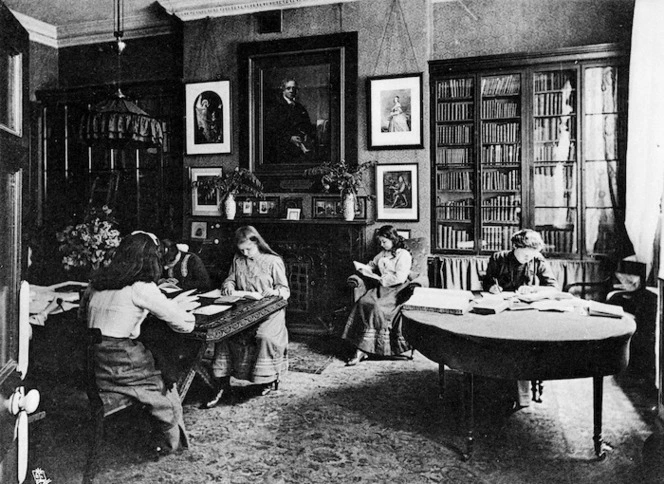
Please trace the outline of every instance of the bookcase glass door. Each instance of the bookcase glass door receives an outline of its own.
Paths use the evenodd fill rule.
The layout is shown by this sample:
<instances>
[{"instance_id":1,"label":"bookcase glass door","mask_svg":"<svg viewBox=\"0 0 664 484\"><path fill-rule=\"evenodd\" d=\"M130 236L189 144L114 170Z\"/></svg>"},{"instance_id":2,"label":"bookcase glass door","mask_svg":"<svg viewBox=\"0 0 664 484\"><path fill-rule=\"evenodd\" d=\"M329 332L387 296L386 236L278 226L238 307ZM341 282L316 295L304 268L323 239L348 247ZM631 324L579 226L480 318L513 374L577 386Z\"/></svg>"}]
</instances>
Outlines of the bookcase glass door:
<instances>
[{"instance_id":1,"label":"bookcase glass door","mask_svg":"<svg viewBox=\"0 0 664 484\"><path fill-rule=\"evenodd\" d=\"M578 204L577 193L577 178L578 168L576 152L577 140L577 70L556 69L552 70L536 71L533 75L533 160L534 166L533 197L535 229L539 231L545 242L544 252L555 253L572 253L577 251Z\"/></svg>"},{"instance_id":2,"label":"bookcase glass door","mask_svg":"<svg viewBox=\"0 0 664 484\"><path fill-rule=\"evenodd\" d=\"M474 76L439 80L436 84L435 159L436 248L448 250L474 249L475 241L474 229L475 213L474 192L476 175L473 146L474 140L474 115L475 111L474 92L475 85Z\"/></svg>"},{"instance_id":3,"label":"bookcase glass door","mask_svg":"<svg viewBox=\"0 0 664 484\"><path fill-rule=\"evenodd\" d=\"M481 250L496 251L509 249L511 236L520 228L522 204L521 191L521 165L522 161L521 138L521 76L518 72L509 74L485 76L481 78L481 135L480 139L481 167L479 171L481 192L479 196L481 203Z\"/></svg>"},{"instance_id":4,"label":"bookcase glass door","mask_svg":"<svg viewBox=\"0 0 664 484\"><path fill-rule=\"evenodd\" d=\"M621 235L617 231L624 219L624 202L618 190L625 172L624 159L620 152L619 139L627 139L619 120L624 116L624 106L619 104L618 87L618 66L596 66L584 68L584 117L583 122L584 144L584 178L583 182L585 210L585 251L589 254L610 252Z\"/></svg>"}]
</instances>

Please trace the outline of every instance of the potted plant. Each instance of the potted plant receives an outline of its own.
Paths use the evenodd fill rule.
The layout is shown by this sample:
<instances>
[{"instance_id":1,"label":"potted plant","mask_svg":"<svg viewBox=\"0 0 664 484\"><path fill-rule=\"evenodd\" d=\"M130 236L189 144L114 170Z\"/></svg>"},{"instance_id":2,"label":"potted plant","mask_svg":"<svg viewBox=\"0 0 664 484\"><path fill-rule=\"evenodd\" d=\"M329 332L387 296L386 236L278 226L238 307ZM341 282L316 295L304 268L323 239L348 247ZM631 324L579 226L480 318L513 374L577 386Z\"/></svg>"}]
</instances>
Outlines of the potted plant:
<instances>
[{"instance_id":1,"label":"potted plant","mask_svg":"<svg viewBox=\"0 0 664 484\"><path fill-rule=\"evenodd\" d=\"M239 193L248 193L256 197L263 197L263 184L252 172L244 168L236 167L234 170L213 178L202 181L197 181L192 183L192 188L196 187L205 190L219 190L222 203L224 208L224 212L228 220L234 219L236 211L236 207L235 196Z\"/></svg>"},{"instance_id":2,"label":"potted plant","mask_svg":"<svg viewBox=\"0 0 664 484\"><path fill-rule=\"evenodd\" d=\"M360 189L366 189L363 182L365 172L376 165L376 161L366 161L353 166L348 165L343 159L337 162L326 162L316 167L305 170L305 176L310 177L320 177L320 181L324 192L328 193L331 190L337 190L341 195L343 202L343 209L344 219L349 221L354 219L355 211L356 197ZM368 194L368 198L373 198L373 195Z\"/></svg>"}]
</instances>

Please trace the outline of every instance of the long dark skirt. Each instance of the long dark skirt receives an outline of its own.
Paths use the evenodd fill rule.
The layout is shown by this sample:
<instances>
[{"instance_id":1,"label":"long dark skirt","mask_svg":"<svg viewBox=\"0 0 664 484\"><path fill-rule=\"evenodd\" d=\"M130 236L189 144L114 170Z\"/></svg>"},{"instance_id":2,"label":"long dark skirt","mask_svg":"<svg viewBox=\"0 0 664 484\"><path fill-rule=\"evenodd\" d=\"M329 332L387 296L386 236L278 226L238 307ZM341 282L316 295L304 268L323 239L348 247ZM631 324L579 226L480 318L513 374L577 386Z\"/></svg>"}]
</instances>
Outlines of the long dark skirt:
<instances>
[{"instance_id":1,"label":"long dark skirt","mask_svg":"<svg viewBox=\"0 0 664 484\"><path fill-rule=\"evenodd\" d=\"M411 349L411 347L402 335L401 305L396 303L399 293L407 287L408 282L400 285L389 287L380 286L370 289L362 296L358 300L353 307L346 324L342 337L364 352L384 356L399 355Z\"/></svg>"},{"instance_id":2,"label":"long dark skirt","mask_svg":"<svg viewBox=\"0 0 664 484\"><path fill-rule=\"evenodd\" d=\"M95 357L95 372L97 385L100 390L119 393L133 398L144 404L157 421L160 430L163 434L164 441L159 443L166 449L175 450L181 447L189 447L184 427L182 407L176 388L166 389L160 371L156 369L153 356L144 346L141 342L127 338L117 338L103 337L101 343L96 346Z\"/></svg>"}]
</instances>

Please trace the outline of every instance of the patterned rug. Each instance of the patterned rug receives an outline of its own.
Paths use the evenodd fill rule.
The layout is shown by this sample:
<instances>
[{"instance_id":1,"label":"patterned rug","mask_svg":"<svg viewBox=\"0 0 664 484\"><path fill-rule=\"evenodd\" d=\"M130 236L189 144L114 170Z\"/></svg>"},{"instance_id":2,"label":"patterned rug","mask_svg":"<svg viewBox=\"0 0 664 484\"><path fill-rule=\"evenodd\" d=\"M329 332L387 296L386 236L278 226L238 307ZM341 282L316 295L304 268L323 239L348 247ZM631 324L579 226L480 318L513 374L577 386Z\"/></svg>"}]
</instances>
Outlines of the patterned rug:
<instances>
[{"instance_id":1,"label":"patterned rug","mask_svg":"<svg viewBox=\"0 0 664 484\"><path fill-rule=\"evenodd\" d=\"M321 374L337 357L334 347L327 342L327 338L323 337L314 337L294 336L289 342L289 371L317 374Z\"/></svg>"}]
</instances>

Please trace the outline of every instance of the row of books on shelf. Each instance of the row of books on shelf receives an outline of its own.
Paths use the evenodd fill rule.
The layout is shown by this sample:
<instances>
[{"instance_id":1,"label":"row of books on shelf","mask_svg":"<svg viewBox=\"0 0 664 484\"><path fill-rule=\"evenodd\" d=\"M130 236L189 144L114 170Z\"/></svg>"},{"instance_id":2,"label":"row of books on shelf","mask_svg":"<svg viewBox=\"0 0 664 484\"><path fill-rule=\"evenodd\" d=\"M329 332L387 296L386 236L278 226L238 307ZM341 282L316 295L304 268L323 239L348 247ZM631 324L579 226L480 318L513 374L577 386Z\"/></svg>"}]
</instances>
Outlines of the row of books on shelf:
<instances>
[{"instance_id":1,"label":"row of books on shelf","mask_svg":"<svg viewBox=\"0 0 664 484\"><path fill-rule=\"evenodd\" d=\"M443 126L438 126L437 131L437 145L446 144L466 144L471 142L472 130L472 125L445 125Z\"/></svg>"},{"instance_id":2,"label":"row of books on shelf","mask_svg":"<svg viewBox=\"0 0 664 484\"><path fill-rule=\"evenodd\" d=\"M436 186L438 190L449 190L464 191L471 190L472 185L471 182L475 174L468 171L445 171L436 173Z\"/></svg>"},{"instance_id":3,"label":"row of books on shelf","mask_svg":"<svg viewBox=\"0 0 664 484\"><path fill-rule=\"evenodd\" d=\"M485 226L482 227L483 249L491 251L508 250L511 246L511 236L520 228L513 226Z\"/></svg>"},{"instance_id":4,"label":"row of books on shelf","mask_svg":"<svg viewBox=\"0 0 664 484\"><path fill-rule=\"evenodd\" d=\"M485 122L482 126L482 137L483 143L517 143L520 139L520 123L514 122Z\"/></svg>"},{"instance_id":5,"label":"row of books on shelf","mask_svg":"<svg viewBox=\"0 0 664 484\"><path fill-rule=\"evenodd\" d=\"M482 78L481 92L483 96L515 95L520 93L520 77L517 73L513 75L510 75Z\"/></svg>"},{"instance_id":6,"label":"row of books on shelf","mask_svg":"<svg viewBox=\"0 0 664 484\"><path fill-rule=\"evenodd\" d=\"M517 191L521 189L520 170L512 170L502 171L492 170L490 171L482 171L481 176L481 185L483 190L513 190Z\"/></svg>"},{"instance_id":7,"label":"row of books on shelf","mask_svg":"<svg viewBox=\"0 0 664 484\"><path fill-rule=\"evenodd\" d=\"M496 207L492 208L481 208L482 220L486 223L506 223L519 224L520 222L519 217L520 209L507 207Z\"/></svg>"},{"instance_id":8,"label":"row of books on shelf","mask_svg":"<svg viewBox=\"0 0 664 484\"><path fill-rule=\"evenodd\" d=\"M538 228L538 230L545 244L544 252L555 252L570 253L575 251L575 234L573 230L558 229Z\"/></svg>"},{"instance_id":9,"label":"row of books on shelf","mask_svg":"<svg viewBox=\"0 0 664 484\"><path fill-rule=\"evenodd\" d=\"M520 163L521 159L521 146L518 144L509 144L507 145L496 144L492 145L486 145L482 147L482 163L488 165L512 165Z\"/></svg>"},{"instance_id":10,"label":"row of books on shelf","mask_svg":"<svg viewBox=\"0 0 664 484\"><path fill-rule=\"evenodd\" d=\"M473 117L473 102L446 102L444 103L439 103L437 107L437 120L442 121L464 121L462 120L470 121Z\"/></svg>"},{"instance_id":11,"label":"row of books on shelf","mask_svg":"<svg viewBox=\"0 0 664 484\"><path fill-rule=\"evenodd\" d=\"M533 83L535 91L546 91L563 89L568 81L573 89L575 85L575 75L573 71L551 71L549 72L543 72L535 73L533 79Z\"/></svg>"},{"instance_id":12,"label":"row of books on shelf","mask_svg":"<svg viewBox=\"0 0 664 484\"><path fill-rule=\"evenodd\" d=\"M559 161L576 161L576 149L574 140L567 144L562 145L557 141L550 141L539 143L534 146L534 159L536 162Z\"/></svg>"},{"instance_id":13,"label":"row of books on shelf","mask_svg":"<svg viewBox=\"0 0 664 484\"><path fill-rule=\"evenodd\" d=\"M467 165L469 166L472 161L472 149L470 148L437 147L436 152L436 164L441 166L454 165Z\"/></svg>"},{"instance_id":14,"label":"row of books on shelf","mask_svg":"<svg viewBox=\"0 0 664 484\"><path fill-rule=\"evenodd\" d=\"M573 114L575 104L574 93L552 92L545 93L536 93L534 97L533 114L535 116L557 116L564 115L568 116Z\"/></svg>"},{"instance_id":15,"label":"row of books on shelf","mask_svg":"<svg viewBox=\"0 0 664 484\"><path fill-rule=\"evenodd\" d=\"M437 243L439 249L472 249L474 246L474 241L472 236L466 229L459 229L448 225L438 224L438 238Z\"/></svg>"},{"instance_id":16,"label":"row of books on shelf","mask_svg":"<svg viewBox=\"0 0 664 484\"><path fill-rule=\"evenodd\" d=\"M436 92L438 98L458 98L471 97L473 94L473 78L458 78L456 79L450 79L437 81Z\"/></svg>"},{"instance_id":17,"label":"row of books on shelf","mask_svg":"<svg viewBox=\"0 0 664 484\"><path fill-rule=\"evenodd\" d=\"M576 124L568 119L562 118L536 118L534 121L534 141L558 141L564 133L565 139L576 139Z\"/></svg>"},{"instance_id":18,"label":"row of books on shelf","mask_svg":"<svg viewBox=\"0 0 664 484\"><path fill-rule=\"evenodd\" d=\"M447 220L466 221L471 219L473 215L473 199L450 200L446 201L439 204L436 208L436 215L438 220L447 219Z\"/></svg>"},{"instance_id":19,"label":"row of books on shelf","mask_svg":"<svg viewBox=\"0 0 664 484\"><path fill-rule=\"evenodd\" d=\"M492 118L500 118L519 117L519 105L517 102L510 99L490 99L488 100L483 100L482 105L481 115L483 119Z\"/></svg>"}]
</instances>

